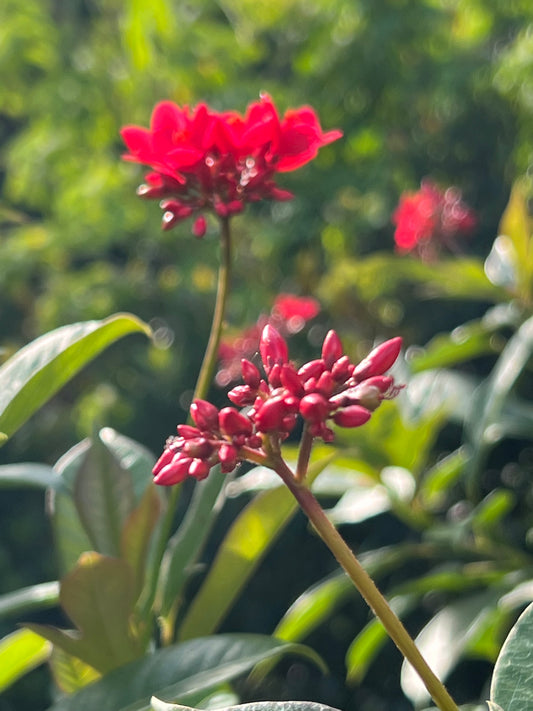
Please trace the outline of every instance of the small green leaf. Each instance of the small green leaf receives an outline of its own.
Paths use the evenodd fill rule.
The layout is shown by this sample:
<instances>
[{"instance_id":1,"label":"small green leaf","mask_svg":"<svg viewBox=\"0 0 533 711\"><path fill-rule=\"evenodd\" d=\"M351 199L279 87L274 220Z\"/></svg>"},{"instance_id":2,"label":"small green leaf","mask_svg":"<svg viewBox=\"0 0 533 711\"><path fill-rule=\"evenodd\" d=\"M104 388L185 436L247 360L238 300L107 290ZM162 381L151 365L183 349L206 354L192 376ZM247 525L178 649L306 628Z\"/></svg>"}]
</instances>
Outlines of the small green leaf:
<instances>
[{"instance_id":1,"label":"small green leaf","mask_svg":"<svg viewBox=\"0 0 533 711\"><path fill-rule=\"evenodd\" d=\"M67 615L77 627L78 632L74 634L50 626L31 624L27 626L67 652L79 658L100 672L105 673L138 657L141 652L139 644L132 634L131 617L135 600L133 573L130 567L125 561L91 552L83 554L76 568L61 581L60 602Z\"/></svg>"},{"instance_id":2,"label":"small green leaf","mask_svg":"<svg viewBox=\"0 0 533 711\"><path fill-rule=\"evenodd\" d=\"M260 662L271 658L289 654L302 655L317 662L317 656L307 647L285 643L268 636L244 634L229 634L196 639L162 649L115 670L72 696L62 699L50 707L47 711L120 711L126 708L130 711L149 711L151 696L185 703L192 697L200 693L207 693L222 683L233 679L247 672Z\"/></svg>"},{"instance_id":3,"label":"small green leaf","mask_svg":"<svg viewBox=\"0 0 533 711\"><path fill-rule=\"evenodd\" d=\"M0 692L8 688L11 684L47 659L51 650L51 644L30 630L22 629L16 631L0 640Z\"/></svg>"},{"instance_id":4,"label":"small green leaf","mask_svg":"<svg viewBox=\"0 0 533 711\"><path fill-rule=\"evenodd\" d=\"M134 573L136 582L136 590L140 593L144 580L144 576L150 542L162 510L161 501L155 485L151 484L145 491L144 495L137 507L133 510L126 520L121 532L121 540L120 549L121 555L130 565Z\"/></svg>"},{"instance_id":5,"label":"small green leaf","mask_svg":"<svg viewBox=\"0 0 533 711\"><path fill-rule=\"evenodd\" d=\"M494 704L498 704L506 711L526 711L533 708L533 603L527 607L511 630L502 648L495 665L491 686L490 698Z\"/></svg>"},{"instance_id":6,"label":"small green leaf","mask_svg":"<svg viewBox=\"0 0 533 711\"><path fill-rule=\"evenodd\" d=\"M118 314L105 320L83 322L64 326L42 336L29 344L19 351L0 367L0 432L9 437L37 410L80 370L106 348L119 339L131 333L143 333L149 336L151 332L148 326L134 316L127 314Z\"/></svg>"},{"instance_id":7,"label":"small green leaf","mask_svg":"<svg viewBox=\"0 0 533 711\"><path fill-rule=\"evenodd\" d=\"M531 233L531 220L528 213L526 196L524 188L520 182L516 182L513 186L508 203L503 214L499 227L499 234L507 236L511 241L514 249L511 254L515 273L518 277L518 282L517 286L523 296L527 296L529 292L529 275L531 271L531 247L530 243Z\"/></svg>"},{"instance_id":8,"label":"small green leaf","mask_svg":"<svg viewBox=\"0 0 533 711\"><path fill-rule=\"evenodd\" d=\"M101 675L93 668L86 664L78 658L67 653L59 647L55 645L49 660L49 664L53 678L59 689L65 693L70 694L75 693L88 684L98 679Z\"/></svg>"},{"instance_id":9,"label":"small green leaf","mask_svg":"<svg viewBox=\"0 0 533 711\"><path fill-rule=\"evenodd\" d=\"M200 635L210 634L216 629L269 548L277 538L297 510L297 503L287 488L283 485L275 489L262 492L248 504L234 522L221 545L215 559L203 584L190 607L179 631L179 639L187 639ZM322 472L337 454L333 453L328 457L315 463L309 468L308 479L311 483Z\"/></svg>"},{"instance_id":10,"label":"small green leaf","mask_svg":"<svg viewBox=\"0 0 533 711\"><path fill-rule=\"evenodd\" d=\"M114 556L119 556L122 527L135 505L134 491L131 476L114 455L103 443L100 437L95 437L92 442L82 461L74 483L74 500L81 522L91 541L91 548L103 554Z\"/></svg>"}]
</instances>

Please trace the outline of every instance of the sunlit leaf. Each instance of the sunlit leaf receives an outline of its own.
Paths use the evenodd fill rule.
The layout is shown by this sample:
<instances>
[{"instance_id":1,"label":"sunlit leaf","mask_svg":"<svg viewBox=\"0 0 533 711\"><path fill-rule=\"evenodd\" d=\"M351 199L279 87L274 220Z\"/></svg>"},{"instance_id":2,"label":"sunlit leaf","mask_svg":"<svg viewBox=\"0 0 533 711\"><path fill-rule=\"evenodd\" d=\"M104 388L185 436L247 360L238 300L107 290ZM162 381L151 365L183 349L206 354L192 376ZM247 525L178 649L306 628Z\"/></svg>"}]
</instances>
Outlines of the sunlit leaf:
<instances>
[{"instance_id":1,"label":"sunlit leaf","mask_svg":"<svg viewBox=\"0 0 533 711\"><path fill-rule=\"evenodd\" d=\"M18 679L46 660L51 652L51 644L40 636L27 629L21 629L14 632L0 640L0 692L7 688Z\"/></svg>"},{"instance_id":2,"label":"sunlit leaf","mask_svg":"<svg viewBox=\"0 0 533 711\"><path fill-rule=\"evenodd\" d=\"M59 583L56 581L37 584L33 586L23 588L0 596L0 618L13 616L17 616L38 610L49 608L57 605L59 601Z\"/></svg>"},{"instance_id":3,"label":"sunlit leaf","mask_svg":"<svg viewBox=\"0 0 533 711\"><path fill-rule=\"evenodd\" d=\"M334 711L331 707L308 701L264 701L233 706L219 707L219 711ZM152 698L151 703L151 708L155 711L200 711L186 706L179 705L162 701L156 698Z\"/></svg>"},{"instance_id":4,"label":"sunlit leaf","mask_svg":"<svg viewBox=\"0 0 533 711\"><path fill-rule=\"evenodd\" d=\"M0 367L0 431L9 437L38 409L81 369L107 347L126 335L137 332L150 335L150 328L135 317L128 314L118 314L102 321L90 321L64 326L42 336L29 344L19 351Z\"/></svg>"},{"instance_id":5,"label":"sunlit leaf","mask_svg":"<svg viewBox=\"0 0 533 711\"><path fill-rule=\"evenodd\" d=\"M50 657L49 662L50 669L55 682L60 690L66 693L71 694L75 693L88 684L98 679L101 675L93 668L86 664L78 658L67 653L59 647L55 646Z\"/></svg>"}]
</instances>

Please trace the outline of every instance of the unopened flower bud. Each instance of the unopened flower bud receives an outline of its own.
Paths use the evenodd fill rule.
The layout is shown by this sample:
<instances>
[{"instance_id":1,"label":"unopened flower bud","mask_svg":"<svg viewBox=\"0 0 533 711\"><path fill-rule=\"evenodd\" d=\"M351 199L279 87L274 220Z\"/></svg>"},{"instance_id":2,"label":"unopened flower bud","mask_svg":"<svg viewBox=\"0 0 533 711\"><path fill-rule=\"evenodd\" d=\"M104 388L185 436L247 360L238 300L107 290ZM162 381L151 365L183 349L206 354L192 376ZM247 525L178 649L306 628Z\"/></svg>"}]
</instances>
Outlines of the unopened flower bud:
<instances>
[{"instance_id":1,"label":"unopened flower bud","mask_svg":"<svg viewBox=\"0 0 533 711\"><path fill-rule=\"evenodd\" d=\"M192 439L201 436L201 431L197 428L189 425L183 424L185 425L178 425L177 428L178 434L185 439Z\"/></svg>"},{"instance_id":2,"label":"unopened flower bud","mask_svg":"<svg viewBox=\"0 0 533 711\"><path fill-rule=\"evenodd\" d=\"M257 367L250 361L246 359L242 359L241 362L242 376L244 383L253 389L258 389L261 379L261 375Z\"/></svg>"},{"instance_id":3,"label":"unopened flower bud","mask_svg":"<svg viewBox=\"0 0 533 711\"><path fill-rule=\"evenodd\" d=\"M168 486L180 483L187 477L192 459L188 457L183 457L179 455L176 455L172 462L164 467L154 475L154 483L161 485Z\"/></svg>"},{"instance_id":4,"label":"unopened flower bud","mask_svg":"<svg viewBox=\"0 0 533 711\"><path fill-rule=\"evenodd\" d=\"M283 419L287 413L287 408L281 396L276 396L263 403L255 416L255 421L257 429L262 432L272 432L279 429Z\"/></svg>"},{"instance_id":5,"label":"unopened flower bud","mask_svg":"<svg viewBox=\"0 0 533 711\"><path fill-rule=\"evenodd\" d=\"M333 391L334 385L333 378L331 372L326 370L322 374L318 380L316 384L316 389L327 397L329 397Z\"/></svg>"},{"instance_id":6,"label":"unopened flower bud","mask_svg":"<svg viewBox=\"0 0 533 711\"><path fill-rule=\"evenodd\" d=\"M323 360L319 359L308 362L305 364L298 370L298 374L303 382L304 382L311 378L318 378L322 373L325 369L325 365Z\"/></svg>"},{"instance_id":7,"label":"unopened flower bud","mask_svg":"<svg viewBox=\"0 0 533 711\"><path fill-rule=\"evenodd\" d=\"M307 420L311 422L321 422L328 416L330 407L328 402L320 393L312 393L303 397L299 406L299 410L302 416Z\"/></svg>"},{"instance_id":8,"label":"unopened flower bud","mask_svg":"<svg viewBox=\"0 0 533 711\"><path fill-rule=\"evenodd\" d=\"M286 342L274 327L267 323L263 330L260 341L260 352L265 371L269 374L274 364L282 364L288 362L288 350Z\"/></svg>"},{"instance_id":9,"label":"unopened flower bud","mask_svg":"<svg viewBox=\"0 0 533 711\"><path fill-rule=\"evenodd\" d=\"M268 379L270 384L273 388L279 388L281 385L281 364L275 363L272 367L268 375Z\"/></svg>"},{"instance_id":10,"label":"unopened flower bud","mask_svg":"<svg viewBox=\"0 0 533 711\"><path fill-rule=\"evenodd\" d=\"M243 414L231 407L226 407L221 410L219 414L219 419L220 427L224 434L229 436L244 435L249 436L253 430L253 426L250 420Z\"/></svg>"},{"instance_id":11,"label":"unopened flower bud","mask_svg":"<svg viewBox=\"0 0 533 711\"><path fill-rule=\"evenodd\" d=\"M228 396L229 400L239 407L244 407L244 406L253 404L255 397L255 391L251 389L249 385L239 385L241 386L236 386L228 392Z\"/></svg>"},{"instance_id":12,"label":"unopened flower bud","mask_svg":"<svg viewBox=\"0 0 533 711\"><path fill-rule=\"evenodd\" d=\"M343 382L348 379L351 375L353 371L354 367L351 363L348 356L344 355L337 360L333 365L331 369L331 373L334 380L339 383Z\"/></svg>"},{"instance_id":13,"label":"unopened flower bud","mask_svg":"<svg viewBox=\"0 0 533 711\"><path fill-rule=\"evenodd\" d=\"M207 227L207 223L206 219L203 215L199 215L194 222L192 228L192 232L195 237L201 238L205 235Z\"/></svg>"},{"instance_id":14,"label":"unopened flower bud","mask_svg":"<svg viewBox=\"0 0 533 711\"><path fill-rule=\"evenodd\" d=\"M167 447L163 452L159 458L154 466L152 472L154 476L170 463L175 456L176 452L171 449Z\"/></svg>"},{"instance_id":15,"label":"unopened flower bud","mask_svg":"<svg viewBox=\"0 0 533 711\"><path fill-rule=\"evenodd\" d=\"M218 429L218 409L212 404L204 400L198 399L192 403L190 410L190 414L195 423L200 429L209 431Z\"/></svg>"},{"instance_id":16,"label":"unopened flower bud","mask_svg":"<svg viewBox=\"0 0 533 711\"><path fill-rule=\"evenodd\" d=\"M246 443L249 447L253 449L257 449L261 448L262 444L262 439L260 435L253 435L248 438Z\"/></svg>"},{"instance_id":17,"label":"unopened flower bud","mask_svg":"<svg viewBox=\"0 0 533 711\"><path fill-rule=\"evenodd\" d=\"M302 396L304 392L302 384L300 379L293 367L289 364L284 364L281 368L281 373L280 375L281 383L289 392L298 397Z\"/></svg>"},{"instance_id":18,"label":"unopened flower bud","mask_svg":"<svg viewBox=\"0 0 533 711\"><path fill-rule=\"evenodd\" d=\"M205 459L210 456L213 450L212 446L205 438L201 437L200 438L188 440L183 446L183 452L189 456L195 458Z\"/></svg>"},{"instance_id":19,"label":"unopened flower bud","mask_svg":"<svg viewBox=\"0 0 533 711\"><path fill-rule=\"evenodd\" d=\"M371 412L363 407L358 405L351 405L335 413L333 419L336 424L342 427L349 428L361 426L369 420L371 416Z\"/></svg>"},{"instance_id":20,"label":"unopened flower bud","mask_svg":"<svg viewBox=\"0 0 533 711\"><path fill-rule=\"evenodd\" d=\"M227 444L222 444L219 449L218 453L218 457L221 464L221 468L224 473L228 473L232 471L235 467L237 463L237 449L233 445Z\"/></svg>"},{"instance_id":21,"label":"unopened flower bud","mask_svg":"<svg viewBox=\"0 0 533 711\"><path fill-rule=\"evenodd\" d=\"M326 368L330 369L337 360L342 356L343 352L342 344L338 335L334 330L330 330L324 340L322 350L322 358L325 364Z\"/></svg>"},{"instance_id":22,"label":"unopened flower bud","mask_svg":"<svg viewBox=\"0 0 533 711\"><path fill-rule=\"evenodd\" d=\"M209 473L210 469L209 464L205 461L201 459L195 458L192 462L189 468L189 475L199 480L205 479Z\"/></svg>"},{"instance_id":23,"label":"unopened flower bud","mask_svg":"<svg viewBox=\"0 0 533 711\"><path fill-rule=\"evenodd\" d=\"M402 343L401 337L396 337L381 344L372 351L354 370L353 377L359 380L382 374L391 367L396 360L400 352Z\"/></svg>"}]
</instances>

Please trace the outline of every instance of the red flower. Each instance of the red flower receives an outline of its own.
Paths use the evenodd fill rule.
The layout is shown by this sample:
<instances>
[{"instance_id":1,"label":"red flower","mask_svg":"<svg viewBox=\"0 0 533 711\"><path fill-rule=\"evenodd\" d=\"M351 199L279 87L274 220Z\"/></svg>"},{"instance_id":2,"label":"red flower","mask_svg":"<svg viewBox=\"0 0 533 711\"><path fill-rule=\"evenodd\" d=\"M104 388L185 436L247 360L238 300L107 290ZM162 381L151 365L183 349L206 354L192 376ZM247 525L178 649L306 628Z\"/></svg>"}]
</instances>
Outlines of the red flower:
<instances>
[{"instance_id":1,"label":"red flower","mask_svg":"<svg viewBox=\"0 0 533 711\"><path fill-rule=\"evenodd\" d=\"M234 112L215 112L203 103L192 110L186 106L182 108L169 101L159 103L154 109L149 129L136 126L126 126L120 132L129 152L122 157L127 160L148 165L153 171L145 176L146 183L139 188L139 195L149 198L171 198L161 203L164 210L163 228L167 229L193 213L209 210L223 217L240 212L246 203L266 198L278 200L289 200L293 195L277 187L273 179L275 173L295 170L314 158L321 147L341 137L341 131L336 130L323 133L313 108L307 107L287 111L281 120L270 96L262 95L260 100L251 104L244 117ZM196 222L196 233L202 232Z\"/></svg>"},{"instance_id":2,"label":"red flower","mask_svg":"<svg viewBox=\"0 0 533 711\"><path fill-rule=\"evenodd\" d=\"M476 218L472 209L463 202L461 193L457 188L451 187L444 192L430 181L423 180L419 191L415 193L406 193L402 195L398 206L393 214L392 220L396 227L394 238L397 250L401 252L408 252L416 249L421 257L429 259L435 256L441 245L454 246L454 239L458 236L465 236L472 232L476 225Z\"/></svg>"}]
</instances>

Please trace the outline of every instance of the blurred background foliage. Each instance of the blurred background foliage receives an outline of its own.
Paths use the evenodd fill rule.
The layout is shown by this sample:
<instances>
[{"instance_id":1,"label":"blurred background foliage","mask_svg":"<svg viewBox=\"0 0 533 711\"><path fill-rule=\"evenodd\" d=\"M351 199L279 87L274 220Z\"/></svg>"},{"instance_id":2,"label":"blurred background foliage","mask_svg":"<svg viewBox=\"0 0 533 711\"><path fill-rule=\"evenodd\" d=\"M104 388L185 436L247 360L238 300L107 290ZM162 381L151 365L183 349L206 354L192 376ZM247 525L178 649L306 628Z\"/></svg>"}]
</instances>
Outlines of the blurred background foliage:
<instances>
[{"instance_id":1,"label":"blurred background foliage","mask_svg":"<svg viewBox=\"0 0 533 711\"><path fill-rule=\"evenodd\" d=\"M345 137L324 150L311 165L279 181L297 196L291 203L258 204L234 221L236 256L227 327L235 329L253 323L280 291L316 295L324 308L306 338L298 337L298 348L312 357L327 327L337 327L351 353L365 354L375 337L403 334L408 345L423 345L438 334L482 315L497 298L490 290L455 290L454 300L442 299L443 289L421 290L412 274L425 266L389 259L393 249L391 215L402 191L416 189L424 176L459 187L480 218L477 232L463 249L483 259L490 250L515 176L531 174L533 159L533 8L527 0L176 0L3 0L0 7L0 335L3 359L37 335L64 324L127 310L150 322L156 334L153 346L136 337L108 352L81 375L2 449L1 462L28 460L53 462L72 444L105 423L158 451L177 421L183 422L209 329L217 268L217 233L214 221L202 241L194 240L187 224L162 233L158 204L137 199L133 189L143 180L141 167L121 162L120 126L132 123L148 126L152 106L164 97L190 106L204 100L217 109L242 110L263 91L270 92L280 110L308 103L316 108L324 128L342 128ZM47 537L35 537L41 502L33 493L3 494L0 509L4 530L12 531L0 548L0 565L6 590L53 576ZM365 526L356 536L374 547L402 537L402 525L388 520L387 534ZM485 356L464 368L467 375L486 375L494 361ZM241 611L243 620L255 619L259 604L251 588L250 607ZM300 570L299 591L320 575ZM284 570L252 583L266 590ZM271 631L285 604L278 602L279 609L259 631ZM366 692L372 709L383 708L372 690ZM439 435L441 447L458 435L452 432ZM342 637L343 614L331 629ZM453 267L441 275L444 286L453 278ZM531 453L520 460L530 466Z\"/></svg>"}]
</instances>

